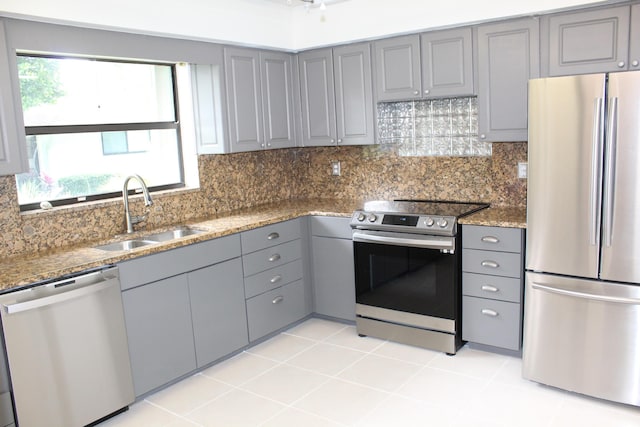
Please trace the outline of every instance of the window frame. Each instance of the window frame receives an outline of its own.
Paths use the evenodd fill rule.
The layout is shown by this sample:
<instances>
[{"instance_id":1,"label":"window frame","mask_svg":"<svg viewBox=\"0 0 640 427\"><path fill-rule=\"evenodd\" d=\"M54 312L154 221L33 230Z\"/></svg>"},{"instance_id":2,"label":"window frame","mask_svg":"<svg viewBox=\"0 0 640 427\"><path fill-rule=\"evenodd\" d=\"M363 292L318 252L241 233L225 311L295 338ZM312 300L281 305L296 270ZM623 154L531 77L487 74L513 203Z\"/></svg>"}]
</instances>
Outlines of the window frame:
<instances>
[{"instance_id":1,"label":"window frame","mask_svg":"<svg viewBox=\"0 0 640 427\"><path fill-rule=\"evenodd\" d=\"M26 137L41 135L78 133L96 133L120 131L157 130L175 130L176 137L180 182L171 184L148 187L149 192L155 192L174 189L186 188L182 131L180 117L180 105L179 101L177 67L180 63L145 60L134 60L114 58L91 55L81 55L45 53L36 53L28 51L16 51L16 59L21 56L57 59L81 59L108 62L168 66L171 70L172 87L173 91L174 120L162 122L138 122L111 124L67 125L39 126L24 126ZM123 195L121 191L87 195L47 201L54 207L78 204L94 201L112 199ZM41 202L19 204L20 212L24 212L41 209ZM140 190L128 189L128 195L135 194Z\"/></svg>"}]
</instances>

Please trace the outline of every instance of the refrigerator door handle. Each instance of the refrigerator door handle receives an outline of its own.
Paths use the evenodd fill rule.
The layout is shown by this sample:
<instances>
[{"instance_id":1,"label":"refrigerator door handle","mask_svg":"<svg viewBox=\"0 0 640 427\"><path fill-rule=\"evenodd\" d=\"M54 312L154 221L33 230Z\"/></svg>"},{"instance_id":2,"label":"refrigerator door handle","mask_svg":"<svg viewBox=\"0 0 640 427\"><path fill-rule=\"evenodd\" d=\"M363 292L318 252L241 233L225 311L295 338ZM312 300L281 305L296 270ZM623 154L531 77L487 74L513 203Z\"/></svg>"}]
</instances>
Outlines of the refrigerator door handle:
<instances>
[{"instance_id":1,"label":"refrigerator door handle","mask_svg":"<svg viewBox=\"0 0 640 427\"><path fill-rule=\"evenodd\" d=\"M615 296L600 295L564 289L540 284L536 282L531 282L531 288L558 294L573 297L593 300L603 302L625 304L640 305L640 299L627 297Z\"/></svg>"},{"instance_id":2,"label":"refrigerator door handle","mask_svg":"<svg viewBox=\"0 0 640 427\"><path fill-rule=\"evenodd\" d=\"M609 100L609 115L608 119L609 129L606 142L606 168L603 221L603 227L604 245L609 248L612 243L614 193L616 160L618 120L618 97L614 97Z\"/></svg>"},{"instance_id":3,"label":"refrigerator door handle","mask_svg":"<svg viewBox=\"0 0 640 427\"><path fill-rule=\"evenodd\" d=\"M600 212L600 186L602 166L601 162L602 142L604 139L604 99L599 97L595 99L594 104L593 130L592 139L591 185L590 190L590 218L589 237L590 245L595 246L599 244L598 240L599 234L598 228L600 220L599 214Z\"/></svg>"}]
</instances>

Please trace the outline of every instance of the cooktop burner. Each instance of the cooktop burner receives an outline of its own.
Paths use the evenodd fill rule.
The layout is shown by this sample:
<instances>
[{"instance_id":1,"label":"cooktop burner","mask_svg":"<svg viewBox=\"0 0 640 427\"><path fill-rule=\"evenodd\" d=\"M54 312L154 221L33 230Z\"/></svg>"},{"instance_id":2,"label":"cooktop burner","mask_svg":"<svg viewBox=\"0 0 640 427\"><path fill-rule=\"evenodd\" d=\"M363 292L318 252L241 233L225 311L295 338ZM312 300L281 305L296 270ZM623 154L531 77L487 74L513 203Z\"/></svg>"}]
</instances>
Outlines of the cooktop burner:
<instances>
[{"instance_id":1,"label":"cooktop burner","mask_svg":"<svg viewBox=\"0 0 640 427\"><path fill-rule=\"evenodd\" d=\"M488 207L490 204L432 200L414 200L401 199L390 201L370 201L365 203L363 209L355 211L352 217L351 227L363 230L374 230L424 234L430 234L454 236L457 232L457 219Z\"/></svg>"}]
</instances>

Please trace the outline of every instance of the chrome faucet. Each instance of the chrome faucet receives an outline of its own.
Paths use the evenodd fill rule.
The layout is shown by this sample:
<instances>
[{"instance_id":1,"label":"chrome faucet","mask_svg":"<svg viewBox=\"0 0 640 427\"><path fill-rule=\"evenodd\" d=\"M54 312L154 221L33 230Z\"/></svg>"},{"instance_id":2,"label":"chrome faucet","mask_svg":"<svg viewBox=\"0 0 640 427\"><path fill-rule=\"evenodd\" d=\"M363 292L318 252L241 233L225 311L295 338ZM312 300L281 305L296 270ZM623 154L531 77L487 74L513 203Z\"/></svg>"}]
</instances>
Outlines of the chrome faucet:
<instances>
[{"instance_id":1,"label":"chrome faucet","mask_svg":"<svg viewBox=\"0 0 640 427\"><path fill-rule=\"evenodd\" d=\"M136 174L129 176L125 179L123 189L123 199L127 232L128 233L133 233L133 225L141 222L146 220L147 215L136 216L132 217L129 210L128 193L128 184L131 179L134 178L140 183L143 192L144 202L145 206L151 206L153 203L147 187L143 179L139 175Z\"/></svg>"}]
</instances>

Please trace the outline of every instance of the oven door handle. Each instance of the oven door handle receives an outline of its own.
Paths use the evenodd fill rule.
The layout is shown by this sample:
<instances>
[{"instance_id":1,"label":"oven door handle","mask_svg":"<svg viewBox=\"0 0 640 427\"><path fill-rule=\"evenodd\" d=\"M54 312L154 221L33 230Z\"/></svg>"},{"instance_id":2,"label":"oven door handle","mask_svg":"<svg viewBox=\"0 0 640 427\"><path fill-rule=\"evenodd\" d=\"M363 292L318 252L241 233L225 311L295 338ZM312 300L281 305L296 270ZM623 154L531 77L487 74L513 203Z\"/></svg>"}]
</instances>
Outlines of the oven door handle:
<instances>
[{"instance_id":1,"label":"oven door handle","mask_svg":"<svg viewBox=\"0 0 640 427\"><path fill-rule=\"evenodd\" d=\"M453 251L455 248L455 238L419 238L387 236L376 234L372 234L354 231L352 236L354 242L373 243L380 243L399 246L405 246L421 248Z\"/></svg>"}]
</instances>

